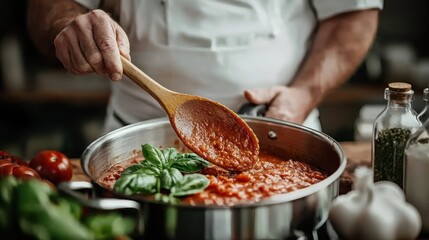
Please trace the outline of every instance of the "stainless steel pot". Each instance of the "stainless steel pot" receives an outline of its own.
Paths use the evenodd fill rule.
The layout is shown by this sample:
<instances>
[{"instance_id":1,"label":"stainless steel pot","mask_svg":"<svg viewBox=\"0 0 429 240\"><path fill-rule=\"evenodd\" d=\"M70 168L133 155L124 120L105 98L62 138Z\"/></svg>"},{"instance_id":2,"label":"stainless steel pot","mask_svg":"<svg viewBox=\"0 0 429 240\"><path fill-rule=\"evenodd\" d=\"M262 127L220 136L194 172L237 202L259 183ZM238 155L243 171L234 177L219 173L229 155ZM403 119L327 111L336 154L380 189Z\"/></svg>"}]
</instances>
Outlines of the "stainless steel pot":
<instances>
[{"instance_id":1,"label":"stainless steel pot","mask_svg":"<svg viewBox=\"0 0 429 240\"><path fill-rule=\"evenodd\" d=\"M331 200L339 193L339 179L346 166L346 159L340 145L333 139L327 135L299 125L262 117L256 117L242 116L259 138L261 150L277 155L305 162L330 174L328 178L309 187L289 193L275 196L253 204L246 204L229 207L210 206L202 207L195 207L183 205L171 206L140 198L121 196L103 188L98 181L99 177L114 164L124 161L138 154L142 144L147 143L165 147L172 146L177 147L178 138L167 119L157 119L133 124L114 131L94 141L84 152L81 159L81 163L85 172L91 179L96 187L113 196L130 200L138 201L141 214L140 218L141 224L142 236L147 238L164 239L285 239L314 231L327 220ZM63 185L63 190L68 188Z\"/></svg>"}]
</instances>

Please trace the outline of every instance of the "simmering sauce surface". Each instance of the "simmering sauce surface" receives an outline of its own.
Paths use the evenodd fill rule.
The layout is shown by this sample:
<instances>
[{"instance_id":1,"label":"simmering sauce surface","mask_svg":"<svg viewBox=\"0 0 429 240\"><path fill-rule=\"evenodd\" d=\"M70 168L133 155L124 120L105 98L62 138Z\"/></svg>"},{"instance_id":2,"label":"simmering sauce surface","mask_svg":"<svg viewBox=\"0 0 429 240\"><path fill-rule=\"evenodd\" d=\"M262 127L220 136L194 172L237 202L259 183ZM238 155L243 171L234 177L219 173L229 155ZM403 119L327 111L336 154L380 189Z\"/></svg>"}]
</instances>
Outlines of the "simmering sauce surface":
<instances>
[{"instance_id":1,"label":"simmering sauce surface","mask_svg":"<svg viewBox=\"0 0 429 240\"><path fill-rule=\"evenodd\" d=\"M230 206L235 204L256 202L266 197L290 192L307 187L321 181L327 177L327 175L305 163L291 159L287 160L265 153L260 153L258 161L251 170L237 173L227 171L214 165L208 166L200 172L206 175L210 181L210 185L206 189L199 193L182 198L182 202L192 205L209 205ZM99 182L108 189L112 189L114 184L126 167L137 163L143 159L135 158L116 165L111 168L100 178Z\"/></svg>"}]
</instances>

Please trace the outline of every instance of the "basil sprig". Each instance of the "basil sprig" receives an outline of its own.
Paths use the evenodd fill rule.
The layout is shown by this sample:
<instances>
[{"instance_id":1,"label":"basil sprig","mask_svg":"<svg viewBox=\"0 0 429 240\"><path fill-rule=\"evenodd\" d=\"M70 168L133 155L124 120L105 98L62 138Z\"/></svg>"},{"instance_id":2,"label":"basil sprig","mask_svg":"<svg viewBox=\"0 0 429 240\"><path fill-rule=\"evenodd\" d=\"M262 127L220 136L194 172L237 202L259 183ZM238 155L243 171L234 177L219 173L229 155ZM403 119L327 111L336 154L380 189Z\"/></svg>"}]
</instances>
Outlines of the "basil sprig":
<instances>
[{"instance_id":1,"label":"basil sprig","mask_svg":"<svg viewBox=\"0 0 429 240\"><path fill-rule=\"evenodd\" d=\"M210 182L203 174L194 173L209 165L208 162L194 153L179 153L178 149L172 148L160 149L145 143L142 147L142 153L145 160L137 164L131 166L124 170L120 177L114 185L114 191L127 195L131 195L140 193L150 195L155 194L155 200L173 204L180 201L175 197L181 197L200 192L206 188ZM161 193L161 190L168 190L163 192L169 192L169 194Z\"/></svg>"},{"instance_id":2,"label":"basil sprig","mask_svg":"<svg viewBox=\"0 0 429 240\"><path fill-rule=\"evenodd\" d=\"M0 227L1 239L83 239L87 240L118 239L128 239L134 230L136 224L132 218L124 216L118 213L104 213L91 211L73 200L62 195L54 188L36 179L21 180L11 176L0 176Z\"/></svg>"}]
</instances>

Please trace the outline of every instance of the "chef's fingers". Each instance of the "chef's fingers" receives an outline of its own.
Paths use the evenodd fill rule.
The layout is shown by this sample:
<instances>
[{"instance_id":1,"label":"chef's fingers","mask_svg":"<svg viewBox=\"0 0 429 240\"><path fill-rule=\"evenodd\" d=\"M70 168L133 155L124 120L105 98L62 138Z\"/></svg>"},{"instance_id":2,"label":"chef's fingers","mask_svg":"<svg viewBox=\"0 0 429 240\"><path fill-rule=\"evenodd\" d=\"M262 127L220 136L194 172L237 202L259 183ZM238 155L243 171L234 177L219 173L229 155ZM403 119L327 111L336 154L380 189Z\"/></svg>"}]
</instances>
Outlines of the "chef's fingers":
<instances>
[{"instance_id":1,"label":"chef's fingers","mask_svg":"<svg viewBox=\"0 0 429 240\"><path fill-rule=\"evenodd\" d=\"M69 50L68 44L64 36L60 33L61 34L58 34L54 41L54 43L56 54L57 59L63 64L64 68L68 70L69 71L71 71L72 67L72 65Z\"/></svg>"},{"instance_id":2,"label":"chef's fingers","mask_svg":"<svg viewBox=\"0 0 429 240\"><path fill-rule=\"evenodd\" d=\"M122 67L122 63L120 58L120 54L118 46L116 39L116 31L115 26L110 18L104 11L98 10L90 11L91 17L90 17L93 29L95 43L96 43L98 48L102 55L103 59L104 66L108 75L112 80L117 81L121 79L123 70Z\"/></svg>"},{"instance_id":3,"label":"chef's fingers","mask_svg":"<svg viewBox=\"0 0 429 240\"><path fill-rule=\"evenodd\" d=\"M129 41L127 36L123 29L115 22L113 22L116 27L116 37L120 53L120 54L126 58L131 61Z\"/></svg>"},{"instance_id":4,"label":"chef's fingers","mask_svg":"<svg viewBox=\"0 0 429 240\"><path fill-rule=\"evenodd\" d=\"M84 56L82 52L81 45L80 47L78 36L74 33L76 32L69 33L71 32L66 32L69 52L69 54L71 62L71 67L72 68L68 69L71 73L76 74L87 74L93 72L93 69L87 61Z\"/></svg>"},{"instance_id":5,"label":"chef's fingers","mask_svg":"<svg viewBox=\"0 0 429 240\"><path fill-rule=\"evenodd\" d=\"M100 52L99 69L95 68L89 63L85 54L91 51L88 42L92 41L94 46L93 48L98 52L99 52L97 47L92 37L92 28L88 19L88 15L83 15L78 17L59 33L55 39L54 44L57 58L61 61L66 69L70 72L76 74L84 74L89 73L96 71L99 73L103 73L104 66L102 60ZM89 40L81 37L89 36L90 36Z\"/></svg>"},{"instance_id":6,"label":"chef's fingers","mask_svg":"<svg viewBox=\"0 0 429 240\"><path fill-rule=\"evenodd\" d=\"M256 104L269 104L268 108L264 115L267 117L272 118L299 123L303 123L297 114L300 111L290 106L290 98L284 98L285 90L288 89L284 86L273 86L271 87L263 88L248 90L245 91L245 96L249 102ZM300 106L295 106L298 108Z\"/></svg>"},{"instance_id":7,"label":"chef's fingers","mask_svg":"<svg viewBox=\"0 0 429 240\"><path fill-rule=\"evenodd\" d=\"M91 24L90 19L86 16L82 16L75 19L73 23L75 27L80 48L85 58L88 63L97 74L101 75L107 72L104 67L103 59L102 55L98 48L93 36L93 27Z\"/></svg>"},{"instance_id":8,"label":"chef's fingers","mask_svg":"<svg viewBox=\"0 0 429 240\"><path fill-rule=\"evenodd\" d=\"M292 114L289 112L285 111L285 108L274 103L272 104L271 104L265 114L265 117L267 117L281 120L288 121L295 121L295 119L293 119L293 114Z\"/></svg>"},{"instance_id":9,"label":"chef's fingers","mask_svg":"<svg viewBox=\"0 0 429 240\"><path fill-rule=\"evenodd\" d=\"M272 101L269 106L268 110L266 112L265 116L278 119L289 121L300 124L304 122L307 116L312 110L314 107L312 103L313 101L307 93L307 91L300 88L294 88L282 87L281 90Z\"/></svg>"},{"instance_id":10,"label":"chef's fingers","mask_svg":"<svg viewBox=\"0 0 429 240\"><path fill-rule=\"evenodd\" d=\"M62 31L56 38L54 42L56 53L57 58L62 62L64 67L70 72L74 74L82 74L89 73L93 71L82 54L76 35L74 31Z\"/></svg>"},{"instance_id":11,"label":"chef's fingers","mask_svg":"<svg viewBox=\"0 0 429 240\"><path fill-rule=\"evenodd\" d=\"M244 94L247 100L252 103L257 104L266 104L271 103L274 98L280 93L282 86L271 86L273 87L263 88L253 89L249 90L245 90Z\"/></svg>"}]
</instances>

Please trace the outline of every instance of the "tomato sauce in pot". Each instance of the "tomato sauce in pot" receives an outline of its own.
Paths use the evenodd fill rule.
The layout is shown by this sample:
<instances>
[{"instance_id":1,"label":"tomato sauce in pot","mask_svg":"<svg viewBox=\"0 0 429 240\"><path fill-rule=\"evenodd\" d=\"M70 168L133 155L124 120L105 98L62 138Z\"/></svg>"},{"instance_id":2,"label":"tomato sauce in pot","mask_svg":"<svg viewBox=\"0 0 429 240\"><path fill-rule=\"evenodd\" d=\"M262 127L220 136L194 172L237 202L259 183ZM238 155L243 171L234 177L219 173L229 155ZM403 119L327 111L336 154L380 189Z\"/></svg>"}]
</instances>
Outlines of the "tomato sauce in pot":
<instances>
[{"instance_id":1,"label":"tomato sauce in pot","mask_svg":"<svg viewBox=\"0 0 429 240\"><path fill-rule=\"evenodd\" d=\"M259 159L253 167L253 168L247 171L234 173L213 165L208 166L199 173L205 174L210 181L210 185L201 192L183 198L181 202L193 205L209 205L228 206L245 203L253 203L270 196L286 193L301 189L324 180L328 175L303 162L291 159L285 159L266 153L259 153ZM138 163L143 158L134 158L129 160L115 165L102 175L98 182L106 188L112 190L114 184L124 170L129 166Z\"/></svg>"}]
</instances>

